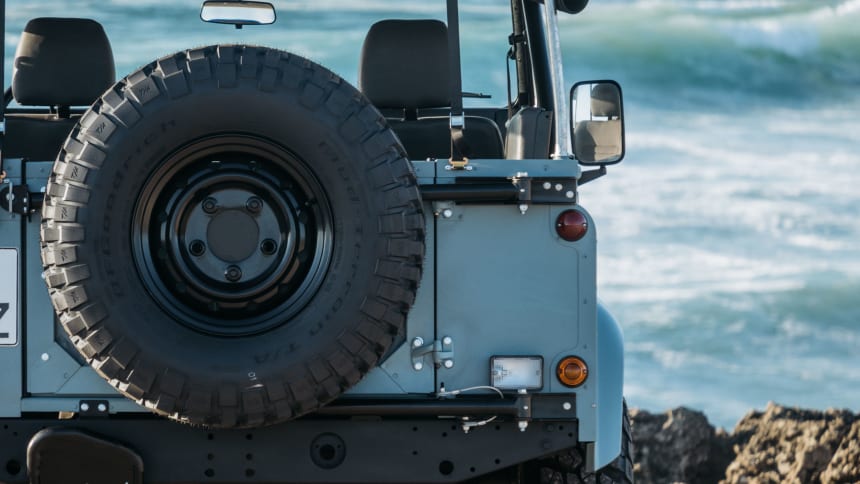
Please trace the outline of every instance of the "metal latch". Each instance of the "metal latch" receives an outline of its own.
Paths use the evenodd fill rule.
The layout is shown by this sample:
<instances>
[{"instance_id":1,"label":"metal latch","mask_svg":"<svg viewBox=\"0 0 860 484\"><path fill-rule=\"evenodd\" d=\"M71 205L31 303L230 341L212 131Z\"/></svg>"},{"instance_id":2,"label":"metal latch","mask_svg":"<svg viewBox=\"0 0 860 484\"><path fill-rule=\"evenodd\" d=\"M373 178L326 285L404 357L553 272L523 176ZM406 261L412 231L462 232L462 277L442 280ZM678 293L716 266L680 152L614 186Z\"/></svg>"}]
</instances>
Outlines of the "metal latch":
<instances>
[{"instance_id":1,"label":"metal latch","mask_svg":"<svg viewBox=\"0 0 860 484\"><path fill-rule=\"evenodd\" d=\"M455 114L451 113L449 117L449 127L452 128L465 129L465 122L466 118L464 114Z\"/></svg>"},{"instance_id":2,"label":"metal latch","mask_svg":"<svg viewBox=\"0 0 860 484\"><path fill-rule=\"evenodd\" d=\"M449 369L454 367L453 341L450 336L446 336L439 340L435 340L426 344L422 337L417 337L412 340L412 348L411 352L412 364L414 370L419 371L423 369L425 357L429 355L433 360L434 367L439 368L443 367Z\"/></svg>"},{"instance_id":3,"label":"metal latch","mask_svg":"<svg viewBox=\"0 0 860 484\"><path fill-rule=\"evenodd\" d=\"M522 215L526 213L532 200L531 179L528 173L524 172L518 172L511 180L512 184L517 188L517 195L518 207Z\"/></svg>"},{"instance_id":4,"label":"metal latch","mask_svg":"<svg viewBox=\"0 0 860 484\"><path fill-rule=\"evenodd\" d=\"M0 192L0 207L11 213L21 215L29 215L40 209L44 199L44 193L30 193L29 189L27 185L15 185L8 180L4 180Z\"/></svg>"}]
</instances>

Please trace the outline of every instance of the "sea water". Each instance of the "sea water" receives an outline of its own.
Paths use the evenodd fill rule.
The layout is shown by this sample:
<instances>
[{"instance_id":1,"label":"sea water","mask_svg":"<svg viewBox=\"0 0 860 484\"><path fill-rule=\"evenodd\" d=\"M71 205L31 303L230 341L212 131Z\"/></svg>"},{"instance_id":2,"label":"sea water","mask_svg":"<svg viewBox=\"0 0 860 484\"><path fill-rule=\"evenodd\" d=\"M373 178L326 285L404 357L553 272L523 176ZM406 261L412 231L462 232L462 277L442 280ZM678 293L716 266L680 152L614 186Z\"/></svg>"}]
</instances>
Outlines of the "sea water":
<instances>
[{"instance_id":1,"label":"sea water","mask_svg":"<svg viewBox=\"0 0 860 484\"><path fill-rule=\"evenodd\" d=\"M631 405L656 410L682 405L704 410L714 423L729 428L749 409L772 401L815 408L844 407L860 410L860 63L860 0L593 0L582 15L560 17L566 81L609 78L620 81L624 89L628 156L603 178L582 187L581 201L595 217L599 241L599 294L623 325L626 342L625 392ZM83 16L100 20L112 41L119 78L159 56L185 48L221 42L253 43L278 47L308 56L355 83L362 39L371 23L382 18L445 18L443 3L366 0L275 1L280 16L273 26L238 29L199 22L199 2L180 0L115 0L111 1L7 0L6 87L10 81L11 59L25 21L36 16ZM462 0L464 90L490 93L493 99L470 102L503 107L506 94L505 55L510 24L506 0Z\"/></svg>"}]
</instances>

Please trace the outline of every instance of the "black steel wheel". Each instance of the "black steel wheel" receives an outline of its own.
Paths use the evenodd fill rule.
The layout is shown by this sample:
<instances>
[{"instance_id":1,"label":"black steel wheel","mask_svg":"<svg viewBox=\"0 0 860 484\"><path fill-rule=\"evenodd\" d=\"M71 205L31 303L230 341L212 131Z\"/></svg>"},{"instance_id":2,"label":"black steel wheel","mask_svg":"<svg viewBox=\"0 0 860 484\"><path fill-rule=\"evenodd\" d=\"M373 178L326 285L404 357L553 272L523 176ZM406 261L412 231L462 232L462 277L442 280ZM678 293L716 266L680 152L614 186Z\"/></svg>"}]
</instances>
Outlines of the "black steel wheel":
<instances>
[{"instance_id":1,"label":"black steel wheel","mask_svg":"<svg viewBox=\"0 0 860 484\"><path fill-rule=\"evenodd\" d=\"M115 388L146 407L180 421L217 427L253 427L287 420L317 409L357 383L395 345L404 340L406 315L415 297L423 260L424 218L415 176L400 143L377 110L354 88L323 67L286 52L258 47L223 45L182 52L161 59L128 76L105 93L82 118L62 149L48 184L42 224L42 256L51 298L61 323L80 354Z\"/></svg>"},{"instance_id":2,"label":"black steel wheel","mask_svg":"<svg viewBox=\"0 0 860 484\"><path fill-rule=\"evenodd\" d=\"M195 141L169 156L144 187L133 218L132 247L137 268L150 294L178 321L196 330L224 336L248 335L268 330L289 320L312 299L327 272L333 245L333 219L327 195L305 163L278 145L262 139L247 136L221 135Z\"/></svg>"}]
</instances>

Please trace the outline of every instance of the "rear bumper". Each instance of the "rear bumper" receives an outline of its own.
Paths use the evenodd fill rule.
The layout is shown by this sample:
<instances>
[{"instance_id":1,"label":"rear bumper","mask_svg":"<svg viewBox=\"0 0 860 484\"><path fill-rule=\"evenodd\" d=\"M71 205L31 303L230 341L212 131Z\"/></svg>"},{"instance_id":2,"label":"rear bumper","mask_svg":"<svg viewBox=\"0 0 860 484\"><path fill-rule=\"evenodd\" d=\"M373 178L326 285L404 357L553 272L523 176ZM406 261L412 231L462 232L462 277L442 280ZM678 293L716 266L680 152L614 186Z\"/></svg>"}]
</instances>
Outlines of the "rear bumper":
<instances>
[{"instance_id":1,"label":"rear bumper","mask_svg":"<svg viewBox=\"0 0 860 484\"><path fill-rule=\"evenodd\" d=\"M421 417L402 410L416 405L386 404L388 409L401 408L399 415L376 407L387 416L372 415L371 405L328 407L327 416L318 415L274 426L249 430L216 430L196 428L147 415L57 420L50 418L3 419L0 423L0 460L8 464L0 470L0 482L25 483L36 477L57 476L45 470L65 469L60 480L40 479L41 484L86 482L207 483L248 482L328 482L332 483L455 482L475 477L576 445L578 432L576 419L565 417L560 397L536 398L524 406L520 397L508 399L521 406L520 412L536 411L527 419L500 408L486 409L498 413L498 419L464 433L461 417ZM126 464L110 475L102 474L106 457ZM476 412L481 399L465 403ZM88 461L85 465L69 465L68 459ZM135 477L136 463L140 463L142 481ZM451 415L458 415L457 406L449 406Z\"/></svg>"}]
</instances>

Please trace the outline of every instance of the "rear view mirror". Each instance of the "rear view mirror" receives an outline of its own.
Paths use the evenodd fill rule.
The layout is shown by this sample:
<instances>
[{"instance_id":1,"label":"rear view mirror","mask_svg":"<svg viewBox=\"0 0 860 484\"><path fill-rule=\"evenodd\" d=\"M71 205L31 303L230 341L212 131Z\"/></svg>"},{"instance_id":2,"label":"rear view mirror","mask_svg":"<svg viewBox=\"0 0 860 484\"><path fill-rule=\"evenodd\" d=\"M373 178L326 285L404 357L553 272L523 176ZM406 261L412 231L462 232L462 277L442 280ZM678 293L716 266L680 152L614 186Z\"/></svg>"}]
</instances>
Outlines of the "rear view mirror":
<instances>
[{"instance_id":1,"label":"rear view mirror","mask_svg":"<svg viewBox=\"0 0 860 484\"><path fill-rule=\"evenodd\" d=\"M625 152L622 96L620 86L614 81L588 81L576 83L570 91L574 156L582 165L608 165L618 163L623 159Z\"/></svg>"},{"instance_id":2,"label":"rear view mirror","mask_svg":"<svg viewBox=\"0 0 860 484\"><path fill-rule=\"evenodd\" d=\"M274 7L271 3L258 1L222 1L208 0L203 3L200 14L201 20L206 22L228 24L235 25L238 29L245 25L265 25L274 23L276 19L276 15Z\"/></svg>"}]
</instances>

